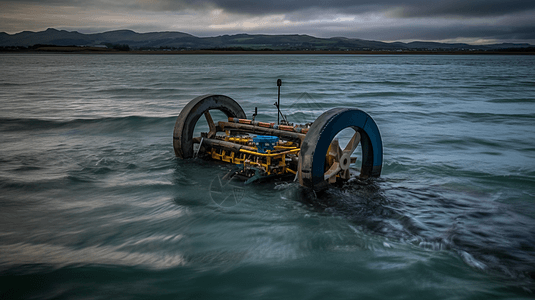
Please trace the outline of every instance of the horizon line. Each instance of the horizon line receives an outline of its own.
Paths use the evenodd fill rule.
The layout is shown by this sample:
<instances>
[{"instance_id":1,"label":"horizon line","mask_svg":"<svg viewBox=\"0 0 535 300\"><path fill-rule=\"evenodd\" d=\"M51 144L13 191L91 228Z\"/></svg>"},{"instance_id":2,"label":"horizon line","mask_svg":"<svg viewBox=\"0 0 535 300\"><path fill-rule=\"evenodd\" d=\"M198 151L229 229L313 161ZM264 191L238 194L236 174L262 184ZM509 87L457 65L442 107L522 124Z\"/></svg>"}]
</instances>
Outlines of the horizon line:
<instances>
[{"instance_id":1,"label":"horizon line","mask_svg":"<svg viewBox=\"0 0 535 300\"><path fill-rule=\"evenodd\" d=\"M417 42L445 44L461 44L473 46L496 45L506 44L525 45L535 46L533 44L526 42L495 42L497 41L486 43L471 43L458 41L430 40L412 40L408 41L400 40L391 40L387 41L383 40L376 40L356 38L351 38L343 36L319 37L310 34L292 33L281 34L265 33L246 33L248 32L229 34L214 35L208 36L200 36L182 31L173 31L169 30L163 31L157 31L139 32L132 29L125 28L121 29L107 30L99 32L86 33L75 30L57 29L49 26L48 28L40 31L25 30L15 33L9 33L4 31L0 32L11 36L27 32L32 33L36 33L45 32L49 30L64 31L66 32L77 33L85 35L100 34L121 31L129 31L138 34L165 33L180 33L189 35L200 38L205 38L225 36L246 35L285 36L307 36L319 39L327 39L342 38L350 40L375 41L391 44L394 43L399 43L408 44Z\"/></svg>"}]
</instances>

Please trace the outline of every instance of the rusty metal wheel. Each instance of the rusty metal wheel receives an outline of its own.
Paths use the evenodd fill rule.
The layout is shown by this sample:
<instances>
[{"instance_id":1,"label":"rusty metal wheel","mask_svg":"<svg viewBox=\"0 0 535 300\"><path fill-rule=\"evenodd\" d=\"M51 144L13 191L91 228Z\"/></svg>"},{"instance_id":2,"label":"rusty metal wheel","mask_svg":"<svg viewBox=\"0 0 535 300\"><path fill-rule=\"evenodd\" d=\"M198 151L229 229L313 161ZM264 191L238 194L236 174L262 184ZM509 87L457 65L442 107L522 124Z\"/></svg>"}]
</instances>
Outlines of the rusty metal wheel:
<instances>
[{"instance_id":1,"label":"rusty metal wheel","mask_svg":"<svg viewBox=\"0 0 535 300\"><path fill-rule=\"evenodd\" d=\"M182 110L177 118L174 129L173 136L173 145L176 156L185 159L193 157L193 143L192 139L196 123L203 114L206 119L210 129L209 135L215 135L215 125L208 110L216 109L221 111L228 117L232 117L245 119L246 115L242 108L236 101L229 97L222 95L204 95L195 98L188 103Z\"/></svg>"},{"instance_id":2,"label":"rusty metal wheel","mask_svg":"<svg viewBox=\"0 0 535 300\"><path fill-rule=\"evenodd\" d=\"M349 172L350 156L360 142L362 150L360 178L379 177L381 173L383 151L382 142L379 130L374 120L363 110L348 108L334 108L324 113L313 123L302 144L298 162L298 173L299 181L302 186L318 190L326 188L330 182L334 182L338 173L344 179L349 178ZM355 133L344 150L341 150L335 137L339 132L347 128L355 129Z\"/></svg>"}]
</instances>

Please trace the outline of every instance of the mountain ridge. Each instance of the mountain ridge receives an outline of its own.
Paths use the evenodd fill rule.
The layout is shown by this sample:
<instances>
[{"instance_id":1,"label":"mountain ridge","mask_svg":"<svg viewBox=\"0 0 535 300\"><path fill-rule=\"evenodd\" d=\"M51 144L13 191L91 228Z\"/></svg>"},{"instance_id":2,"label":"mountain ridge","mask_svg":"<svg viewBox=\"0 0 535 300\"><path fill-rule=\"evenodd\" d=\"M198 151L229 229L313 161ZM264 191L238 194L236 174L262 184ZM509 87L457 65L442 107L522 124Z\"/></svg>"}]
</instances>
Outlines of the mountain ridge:
<instances>
[{"instance_id":1,"label":"mountain ridge","mask_svg":"<svg viewBox=\"0 0 535 300\"><path fill-rule=\"evenodd\" d=\"M115 44L126 45L133 49L186 49L190 50L211 49L233 49L237 48L255 50L384 50L392 51L399 50L432 50L436 49L445 50L493 50L519 48L529 48L534 46L526 43L503 43L487 45L474 45L463 43L446 43L419 41L415 41L407 43L401 42L386 42L342 37L320 38L305 34L270 35L266 34L249 34L245 33L230 35L221 35L213 37L198 37L184 32L170 31L140 33L127 29L116 30L99 33L85 34L75 31L57 30L52 27L40 32L25 31L14 34L0 32L0 47L28 47L36 45L77 46L90 46Z\"/></svg>"}]
</instances>

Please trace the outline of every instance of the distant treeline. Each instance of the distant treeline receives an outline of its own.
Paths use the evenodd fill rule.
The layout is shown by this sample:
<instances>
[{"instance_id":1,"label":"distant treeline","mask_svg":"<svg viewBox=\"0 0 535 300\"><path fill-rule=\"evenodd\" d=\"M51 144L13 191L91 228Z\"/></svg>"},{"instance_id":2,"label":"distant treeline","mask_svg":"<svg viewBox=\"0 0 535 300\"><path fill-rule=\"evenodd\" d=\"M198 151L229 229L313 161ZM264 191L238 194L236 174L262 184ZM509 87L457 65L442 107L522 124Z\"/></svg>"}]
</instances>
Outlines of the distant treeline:
<instances>
[{"instance_id":1,"label":"distant treeline","mask_svg":"<svg viewBox=\"0 0 535 300\"><path fill-rule=\"evenodd\" d=\"M495 50L497 52L520 52L518 53L527 52L535 52L535 47L528 47L526 48L507 48Z\"/></svg>"},{"instance_id":2,"label":"distant treeline","mask_svg":"<svg viewBox=\"0 0 535 300\"><path fill-rule=\"evenodd\" d=\"M131 50L129 45L127 44L118 44L107 43L103 44L105 45L110 49L114 49L120 51L129 51Z\"/></svg>"},{"instance_id":3,"label":"distant treeline","mask_svg":"<svg viewBox=\"0 0 535 300\"><path fill-rule=\"evenodd\" d=\"M278 51L271 48L264 48L260 49L256 48L240 47L213 47L215 48L210 48L202 49L200 50L219 51Z\"/></svg>"},{"instance_id":4,"label":"distant treeline","mask_svg":"<svg viewBox=\"0 0 535 300\"><path fill-rule=\"evenodd\" d=\"M51 44L37 44L30 46L26 47L22 46L0 46L0 51L7 52L28 51L37 50L43 48L79 48L81 49L86 48L89 46L67 45L69 46L61 45L62 46ZM113 49L119 51L130 51L131 49L128 44L118 44L106 43L101 46L105 46L109 49Z\"/></svg>"},{"instance_id":5,"label":"distant treeline","mask_svg":"<svg viewBox=\"0 0 535 300\"><path fill-rule=\"evenodd\" d=\"M105 43L101 45L89 46L69 45L71 46L47 44L36 44L28 47L22 46L0 46L0 52L21 52L44 51L70 52L87 51L119 51L123 52L132 51L171 51L175 52L190 51L245 52L301 52L303 51L312 53L319 52L351 52L360 51L374 53L378 52L393 53L428 53L432 54L449 53L461 53L465 54L474 53L487 53L491 54L502 53L535 54L535 47L513 48L509 48L486 50L452 49L445 48L423 49L419 48L411 49L388 49L382 50L363 48L365 49L340 49L336 48L320 50L320 49L297 47L288 47L275 49L267 47L258 48L237 46L227 47L209 47L197 49L188 47L174 47L170 46L150 47L131 47L127 44L121 44Z\"/></svg>"}]
</instances>

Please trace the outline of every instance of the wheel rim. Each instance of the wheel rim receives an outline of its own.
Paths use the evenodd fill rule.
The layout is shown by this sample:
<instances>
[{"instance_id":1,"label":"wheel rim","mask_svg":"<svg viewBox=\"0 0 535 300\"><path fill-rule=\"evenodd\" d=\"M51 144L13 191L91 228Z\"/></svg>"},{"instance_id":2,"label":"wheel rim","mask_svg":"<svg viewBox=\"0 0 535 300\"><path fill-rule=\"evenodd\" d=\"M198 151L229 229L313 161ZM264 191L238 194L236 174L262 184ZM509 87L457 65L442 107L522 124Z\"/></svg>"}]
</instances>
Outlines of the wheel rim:
<instances>
[{"instance_id":1,"label":"wheel rim","mask_svg":"<svg viewBox=\"0 0 535 300\"><path fill-rule=\"evenodd\" d=\"M361 160L362 162L360 178L379 177L381 172L383 151L382 142L379 130L374 120L365 112L359 109L343 108L334 108L324 113L314 122L306 136L301 147L301 151L299 157L299 180L301 185L318 190L326 187L333 174L339 168L346 167L347 164L340 165L341 159L347 159L350 154L354 151L360 141L362 149L362 155ZM344 150L340 149L337 142L332 141L340 131L347 128L353 128L355 133ZM325 161L329 151L339 158L325 173Z\"/></svg>"},{"instance_id":2,"label":"wheel rim","mask_svg":"<svg viewBox=\"0 0 535 300\"><path fill-rule=\"evenodd\" d=\"M228 117L241 118L245 119L246 115L241 107L236 101L229 97L222 95L204 95L195 98L184 107L177 118L174 129L173 136L173 145L176 156L185 159L193 157L193 143L192 139L195 126L200 117L203 115L206 119L210 129L209 135L215 134L215 125L208 110L216 109L222 111Z\"/></svg>"}]
</instances>

